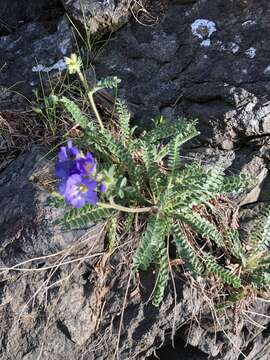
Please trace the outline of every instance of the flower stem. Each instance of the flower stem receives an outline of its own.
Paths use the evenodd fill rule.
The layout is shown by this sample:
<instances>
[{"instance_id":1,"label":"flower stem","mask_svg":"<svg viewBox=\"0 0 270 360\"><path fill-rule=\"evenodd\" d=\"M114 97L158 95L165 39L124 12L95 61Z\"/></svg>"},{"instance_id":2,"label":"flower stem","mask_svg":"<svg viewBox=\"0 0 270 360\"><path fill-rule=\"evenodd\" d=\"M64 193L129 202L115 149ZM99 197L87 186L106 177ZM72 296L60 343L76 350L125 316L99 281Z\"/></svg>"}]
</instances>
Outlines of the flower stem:
<instances>
[{"instance_id":1,"label":"flower stem","mask_svg":"<svg viewBox=\"0 0 270 360\"><path fill-rule=\"evenodd\" d=\"M157 206L146 207L142 208L130 208L115 204L109 203L104 203L98 202L97 205L101 207L110 209L114 209L125 212L132 213L136 213L151 212L158 209Z\"/></svg>"},{"instance_id":2,"label":"flower stem","mask_svg":"<svg viewBox=\"0 0 270 360\"><path fill-rule=\"evenodd\" d=\"M90 91L88 93L88 98L90 102L92 108L99 123L101 129L104 129L104 126L99 113L96 106L93 95L93 93L94 92Z\"/></svg>"},{"instance_id":3,"label":"flower stem","mask_svg":"<svg viewBox=\"0 0 270 360\"><path fill-rule=\"evenodd\" d=\"M98 121L101 129L104 129L104 126L97 108L95 102L93 95L94 94L93 89L91 91L90 89L86 79L81 70L78 70L77 73L80 80L84 87L87 92L87 95L91 105L92 109L93 110Z\"/></svg>"}]
</instances>

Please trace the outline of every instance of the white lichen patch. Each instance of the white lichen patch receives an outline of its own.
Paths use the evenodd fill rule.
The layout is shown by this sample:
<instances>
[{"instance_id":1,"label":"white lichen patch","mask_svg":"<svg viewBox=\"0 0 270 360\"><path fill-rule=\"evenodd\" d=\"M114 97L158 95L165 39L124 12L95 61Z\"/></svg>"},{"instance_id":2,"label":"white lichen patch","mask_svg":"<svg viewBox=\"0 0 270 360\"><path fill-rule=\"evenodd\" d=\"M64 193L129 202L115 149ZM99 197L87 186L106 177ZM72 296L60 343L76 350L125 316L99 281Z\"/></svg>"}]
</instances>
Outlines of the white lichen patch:
<instances>
[{"instance_id":1,"label":"white lichen patch","mask_svg":"<svg viewBox=\"0 0 270 360\"><path fill-rule=\"evenodd\" d=\"M264 70L264 74L266 75L270 75L270 65L268 65Z\"/></svg>"},{"instance_id":2,"label":"white lichen patch","mask_svg":"<svg viewBox=\"0 0 270 360\"><path fill-rule=\"evenodd\" d=\"M207 40L203 40L200 45L204 47L209 47L211 44L211 40L209 39L205 39Z\"/></svg>"},{"instance_id":3,"label":"white lichen patch","mask_svg":"<svg viewBox=\"0 0 270 360\"><path fill-rule=\"evenodd\" d=\"M228 46L229 50L234 54L236 54L240 49L239 45L235 43L231 42L233 43L229 43Z\"/></svg>"},{"instance_id":4,"label":"white lichen patch","mask_svg":"<svg viewBox=\"0 0 270 360\"><path fill-rule=\"evenodd\" d=\"M248 27L252 26L256 24L256 21L254 20L248 20L242 23L243 28L244 27Z\"/></svg>"},{"instance_id":5,"label":"white lichen patch","mask_svg":"<svg viewBox=\"0 0 270 360\"><path fill-rule=\"evenodd\" d=\"M201 46L205 47L209 47L211 45L211 41L210 38L212 35L216 30L216 24L212 21L205 19L197 19L191 24L191 28L192 34L202 40L201 45Z\"/></svg>"},{"instance_id":6,"label":"white lichen patch","mask_svg":"<svg viewBox=\"0 0 270 360\"><path fill-rule=\"evenodd\" d=\"M227 44L223 44L221 41L217 41L216 44L219 48L221 51L225 51L230 52L234 54L238 53L239 49L240 51L240 47L237 43L233 42L228 42Z\"/></svg>"},{"instance_id":7,"label":"white lichen patch","mask_svg":"<svg viewBox=\"0 0 270 360\"><path fill-rule=\"evenodd\" d=\"M37 65L32 67L32 71L35 72L43 72L48 73L54 70L56 70L60 72L66 70L67 67L64 59L60 59L59 61L51 66L48 67L41 64L37 64Z\"/></svg>"},{"instance_id":8,"label":"white lichen patch","mask_svg":"<svg viewBox=\"0 0 270 360\"><path fill-rule=\"evenodd\" d=\"M201 39L210 38L212 34L216 31L216 24L212 21L204 19L196 19L191 25L192 32L194 36L196 36Z\"/></svg>"},{"instance_id":9,"label":"white lichen patch","mask_svg":"<svg viewBox=\"0 0 270 360\"><path fill-rule=\"evenodd\" d=\"M252 47L251 47L245 51L245 53L249 58L253 59L256 55L256 48Z\"/></svg>"}]
</instances>

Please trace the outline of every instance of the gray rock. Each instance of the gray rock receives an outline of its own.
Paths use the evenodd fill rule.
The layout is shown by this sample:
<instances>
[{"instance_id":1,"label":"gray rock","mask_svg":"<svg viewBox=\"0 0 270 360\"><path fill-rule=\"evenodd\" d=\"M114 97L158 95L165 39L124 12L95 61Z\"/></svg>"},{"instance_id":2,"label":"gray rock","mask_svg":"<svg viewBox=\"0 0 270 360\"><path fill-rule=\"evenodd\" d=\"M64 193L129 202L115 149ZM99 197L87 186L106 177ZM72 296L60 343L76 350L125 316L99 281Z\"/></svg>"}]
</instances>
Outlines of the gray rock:
<instances>
[{"instance_id":1,"label":"gray rock","mask_svg":"<svg viewBox=\"0 0 270 360\"><path fill-rule=\"evenodd\" d=\"M3 34L8 34L17 30L21 26L26 23L38 21L42 21L49 22L58 18L63 15L63 8L60 0L15 0L11 1L7 0L1 0L0 19L0 36Z\"/></svg>"},{"instance_id":2,"label":"gray rock","mask_svg":"<svg viewBox=\"0 0 270 360\"><path fill-rule=\"evenodd\" d=\"M67 232L54 222L63 215L63 209L54 209L48 204L49 194L46 184L51 182L53 161L47 160L38 148L33 148L31 152L20 157L1 173L0 182L0 202L1 208L0 227L1 231L0 250L0 336L1 341L0 352L1 359L33 360L39 357L46 360L70 359L81 360L111 360L117 347L120 359L127 360L132 358L144 360L162 345L170 344L170 334L174 321L179 336L193 346L201 350L185 351L179 343L179 354L187 359L202 358L233 360L238 353L231 340L240 350L263 357L269 350L269 338L266 331L256 333L256 328L243 318L235 334L233 330L233 324L228 320L233 318L233 314L228 313L226 317L220 316L219 323L214 325L213 320L209 312L207 299L188 283L183 283L179 277L175 277L176 295L172 286L168 287L164 301L159 309L153 307L148 301L154 285L155 274L150 271L141 274L140 292L136 280L132 278L129 284L130 266L135 241L122 244L109 261L106 257L103 238L100 232L103 224L87 230ZM267 329L269 325L269 319L263 315L269 313L270 303L257 301L251 309L256 314L249 314L252 319ZM119 327L127 287L127 303L124 311L121 334L118 344ZM252 221L254 214L248 213L244 222ZM21 266L14 268L20 262Z\"/></svg>"},{"instance_id":3,"label":"gray rock","mask_svg":"<svg viewBox=\"0 0 270 360\"><path fill-rule=\"evenodd\" d=\"M182 116L199 118L199 127L201 131L201 144L207 143L226 150L230 150L246 144L250 138L268 136L270 128L269 107L269 78L267 69L269 65L269 24L267 19L270 6L269 1L261 0L259 6L250 0L246 1L239 0L232 2L223 0L213 1L209 0L191 3L171 1L167 11L156 26L144 27L133 21L119 31L113 40L109 42L96 63L97 76L115 75L123 79L122 95L128 102L137 122L144 127L150 126L152 117L162 114L176 119Z\"/></svg>"},{"instance_id":4,"label":"gray rock","mask_svg":"<svg viewBox=\"0 0 270 360\"><path fill-rule=\"evenodd\" d=\"M87 0L83 1L77 0L62 0L64 6L68 14L77 21L85 28L86 25L92 35L101 35L107 32L112 32L118 29L126 23L129 19L131 15L130 7L135 5L132 0Z\"/></svg>"},{"instance_id":5,"label":"gray rock","mask_svg":"<svg viewBox=\"0 0 270 360\"><path fill-rule=\"evenodd\" d=\"M50 179L54 180L53 173L52 163L45 159L45 154L41 152L39 148L36 147L28 154L17 158L6 170L1 173L0 182L1 193L0 198L1 213L0 218L1 237L0 242L0 266L11 266L22 261L32 258L50 254L65 249L81 235L83 231L72 232L68 231L63 231L63 229L54 225L54 223L63 213L63 209L57 209L53 210L50 204L49 194L41 184L46 184Z\"/></svg>"},{"instance_id":6,"label":"gray rock","mask_svg":"<svg viewBox=\"0 0 270 360\"><path fill-rule=\"evenodd\" d=\"M0 87L8 88L10 93L20 93L24 96L31 96L33 88L37 87L40 82L40 75L44 82L48 81L48 76L53 77L53 75L61 73L65 68L64 56L69 55L72 50L73 42L72 32L69 27L67 20L63 18L58 24L57 31L53 33L49 33L45 26L41 23L28 23L22 26L14 33L0 37L0 57L1 61L0 65L1 69L0 76ZM8 97L5 101L16 108L16 102L13 103L12 97ZM2 109L4 104L0 104Z\"/></svg>"},{"instance_id":7,"label":"gray rock","mask_svg":"<svg viewBox=\"0 0 270 360\"><path fill-rule=\"evenodd\" d=\"M1 208L0 227L1 231L0 250L0 318L3 325L0 330L0 359L37 359L40 353L41 359L112 359L116 347L121 313L130 270L125 261L131 262L133 244L122 245L108 263L102 256L104 248L103 238L99 236L101 225L85 231L65 231L54 223L63 215L63 209L55 209L49 206L48 201L49 195L43 183L50 182L52 161L46 160L38 148L33 148L30 153L18 158L0 175L0 202ZM128 304L124 314L122 333L119 345L120 359L129 359L136 354L136 359L144 359L153 352L154 347L165 341L166 333L171 327L174 316L174 299L173 292L169 292L161 308L157 309L146 302L153 288L154 275L149 272L142 279L141 297L136 289L136 282L132 279L128 296ZM177 281L177 288L179 292L175 321L180 324L186 321L192 312L198 312L201 305L200 300L189 286ZM20 263L20 267L10 271L6 269Z\"/></svg>"}]
</instances>

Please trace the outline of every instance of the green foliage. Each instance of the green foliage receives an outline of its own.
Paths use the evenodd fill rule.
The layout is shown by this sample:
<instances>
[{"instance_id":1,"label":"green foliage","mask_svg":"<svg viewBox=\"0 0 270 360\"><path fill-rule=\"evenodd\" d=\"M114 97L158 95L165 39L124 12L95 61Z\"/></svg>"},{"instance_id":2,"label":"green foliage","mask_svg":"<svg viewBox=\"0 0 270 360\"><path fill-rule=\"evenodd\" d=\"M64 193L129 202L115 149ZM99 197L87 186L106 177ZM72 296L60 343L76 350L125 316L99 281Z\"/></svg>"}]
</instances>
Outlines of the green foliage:
<instances>
[{"instance_id":1,"label":"green foliage","mask_svg":"<svg viewBox=\"0 0 270 360\"><path fill-rule=\"evenodd\" d=\"M177 122L170 123L165 121L158 126L154 129L150 131L143 137L143 141L147 143L157 144L161 142L162 140L181 135L183 145L186 142L199 134L195 127L196 121L188 121L185 119L178 119Z\"/></svg>"},{"instance_id":2,"label":"green foliage","mask_svg":"<svg viewBox=\"0 0 270 360\"><path fill-rule=\"evenodd\" d=\"M100 128L96 127L80 110L78 106L64 96L60 101L73 118L75 123L79 124L84 131L84 140L99 161L102 176L110 185L107 191L101 195L101 201L98 207L87 206L69 211L65 215L62 222L67 228L78 228L104 220L108 221L107 234L110 252L119 240L117 230L122 228L123 232L132 231L136 228L135 223L145 224L133 260L133 271L147 271L151 265L157 269L157 275L153 298L153 305L160 305L169 280L170 266L167 246L174 240L178 255L183 262L184 269L197 279L209 273L214 274L216 280L234 289L240 288L243 284L255 287L259 289L269 284L269 269L270 259L266 253L270 240L270 208L266 209L258 221L250 241L249 248L241 243L238 230L227 229L224 223L220 230L215 217L214 204L220 196L237 192L251 185L251 178L245 175L225 177L223 169L219 167L212 167L207 169L198 162L187 164L181 162L181 146L187 141L198 135L194 121L179 119L175 122L169 122L162 118L155 122L155 129L136 137L130 123L131 116L125 103L120 100L115 101L119 120L117 126L105 126L99 120ZM104 87L115 88L119 81L114 78L108 78L97 83L91 94ZM239 276L232 272L224 263L239 270ZM229 303L235 303L233 298Z\"/></svg>"},{"instance_id":3,"label":"green foliage","mask_svg":"<svg viewBox=\"0 0 270 360\"><path fill-rule=\"evenodd\" d=\"M238 192L250 186L254 181L251 176L250 176L246 174L239 174L241 175L233 176L229 176L224 178L221 186L220 193L224 193L225 194L229 193Z\"/></svg>"},{"instance_id":4,"label":"green foliage","mask_svg":"<svg viewBox=\"0 0 270 360\"><path fill-rule=\"evenodd\" d=\"M241 279L230 271L222 266L218 264L214 257L211 254L207 253L208 254L204 254L204 258L207 270L209 272L214 274L219 278L225 283L231 285L236 289L240 287L241 285Z\"/></svg>"},{"instance_id":5,"label":"green foliage","mask_svg":"<svg viewBox=\"0 0 270 360\"><path fill-rule=\"evenodd\" d=\"M126 146L130 139L131 134L130 121L131 115L126 105L121 99L117 99L116 102L116 109L119 116L119 125L121 133L121 140L123 145Z\"/></svg>"},{"instance_id":6,"label":"green foliage","mask_svg":"<svg viewBox=\"0 0 270 360\"><path fill-rule=\"evenodd\" d=\"M250 281L254 288L259 290L264 288L268 288L270 284L270 258L269 254L270 236L270 207L268 206L263 209L258 217L252 230L248 244L249 248L246 254L245 268Z\"/></svg>"},{"instance_id":7,"label":"green foliage","mask_svg":"<svg viewBox=\"0 0 270 360\"><path fill-rule=\"evenodd\" d=\"M197 255L195 251L192 247L187 238L184 234L179 224L175 223L173 226L173 236L177 249L178 253L180 257L184 262L186 268L196 277L196 276L201 274L203 270L203 267L199 260Z\"/></svg>"},{"instance_id":8,"label":"green foliage","mask_svg":"<svg viewBox=\"0 0 270 360\"><path fill-rule=\"evenodd\" d=\"M235 229L229 229L227 233L226 239L228 244L228 251L230 251L233 256L237 258L244 264L245 264L246 260L246 258L242 244L240 240L240 238L239 231Z\"/></svg>"},{"instance_id":9,"label":"green foliage","mask_svg":"<svg viewBox=\"0 0 270 360\"><path fill-rule=\"evenodd\" d=\"M154 215L149 219L146 230L140 242L137 250L133 260L135 269L147 270L149 266L153 263L157 261L158 251L161 246L160 245L164 240L164 235L163 231L164 225L158 218L158 217Z\"/></svg>"},{"instance_id":10,"label":"green foliage","mask_svg":"<svg viewBox=\"0 0 270 360\"><path fill-rule=\"evenodd\" d=\"M251 256L263 250L266 250L268 246L269 248L270 242L270 207L266 207L258 218L256 222L255 226L250 238L250 244L252 248L251 252Z\"/></svg>"},{"instance_id":11,"label":"green foliage","mask_svg":"<svg viewBox=\"0 0 270 360\"><path fill-rule=\"evenodd\" d=\"M118 84L122 81L120 79L115 76L110 76L112 77L107 77L98 81L96 85L93 90L93 92L95 92L102 89L107 88L111 88L109 89L116 88L117 88Z\"/></svg>"},{"instance_id":12,"label":"green foliage","mask_svg":"<svg viewBox=\"0 0 270 360\"><path fill-rule=\"evenodd\" d=\"M215 225L209 222L209 221L202 217L198 214L190 212L191 213L185 213L178 216L191 227L195 232L195 233L199 234L204 237L208 237L215 242L218 247L224 246L223 245L223 241L222 236Z\"/></svg>"},{"instance_id":13,"label":"green foliage","mask_svg":"<svg viewBox=\"0 0 270 360\"><path fill-rule=\"evenodd\" d=\"M117 223L117 218L115 215L109 222L108 220L107 228L107 232L108 248L109 252L112 252L115 248L117 245L119 241L117 230L118 221Z\"/></svg>"},{"instance_id":14,"label":"green foliage","mask_svg":"<svg viewBox=\"0 0 270 360\"><path fill-rule=\"evenodd\" d=\"M83 129L88 129L88 127L90 131L96 131L95 128L94 124L90 122L90 120L84 115L83 114L78 105L76 104L72 101L67 98L68 97L63 96L60 100L63 105L66 109L71 115L75 123L79 124Z\"/></svg>"},{"instance_id":15,"label":"green foliage","mask_svg":"<svg viewBox=\"0 0 270 360\"><path fill-rule=\"evenodd\" d=\"M163 299L165 290L166 290L167 285L169 278L169 267L168 256L166 247L164 247L159 250L158 257L158 265L159 271L158 269L158 274L155 286L154 294L152 302L154 306L159 306Z\"/></svg>"},{"instance_id":16,"label":"green foliage","mask_svg":"<svg viewBox=\"0 0 270 360\"><path fill-rule=\"evenodd\" d=\"M159 193L161 187L160 187L163 182L164 176L159 170L159 167L157 162L156 161L157 155L156 146L153 144L147 144L143 142L141 145L142 156L144 161L145 171L149 180L150 187L154 196Z\"/></svg>"},{"instance_id":17,"label":"green foliage","mask_svg":"<svg viewBox=\"0 0 270 360\"><path fill-rule=\"evenodd\" d=\"M78 209L73 209L66 212L61 223L63 225L68 229L77 229L97 223L101 221L106 220L112 217L115 213L115 211L111 209L107 209L96 207L90 205L86 205L82 208Z\"/></svg>"}]
</instances>

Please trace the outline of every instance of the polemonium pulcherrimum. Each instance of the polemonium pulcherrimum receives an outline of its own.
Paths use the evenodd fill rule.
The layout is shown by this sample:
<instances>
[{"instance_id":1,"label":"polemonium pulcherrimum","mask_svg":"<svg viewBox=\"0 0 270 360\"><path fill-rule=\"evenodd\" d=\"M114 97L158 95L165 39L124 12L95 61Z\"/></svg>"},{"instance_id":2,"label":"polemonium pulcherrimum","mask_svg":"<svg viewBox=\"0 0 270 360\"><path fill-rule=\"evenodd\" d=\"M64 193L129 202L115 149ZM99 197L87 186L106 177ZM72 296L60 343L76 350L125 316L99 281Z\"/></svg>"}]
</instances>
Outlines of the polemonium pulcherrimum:
<instances>
[{"instance_id":1,"label":"polemonium pulcherrimum","mask_svg":"<svg viewBox=\"0 0 270 360\"><path fill-rule=\"evenodd\" d=\"M58 161L55 168L55 172L56 176L59 180L59 192L64 198L66 202L74 207L79 208L88 203L94 205L96 204L98 200L97 193L98 183L95 176L96 170L96 164L93 156L89 151L85 155L75 147L73 147L71 140L69 140L66 147L61 147L58 156Z\"/></svg>"}]
</instances>

